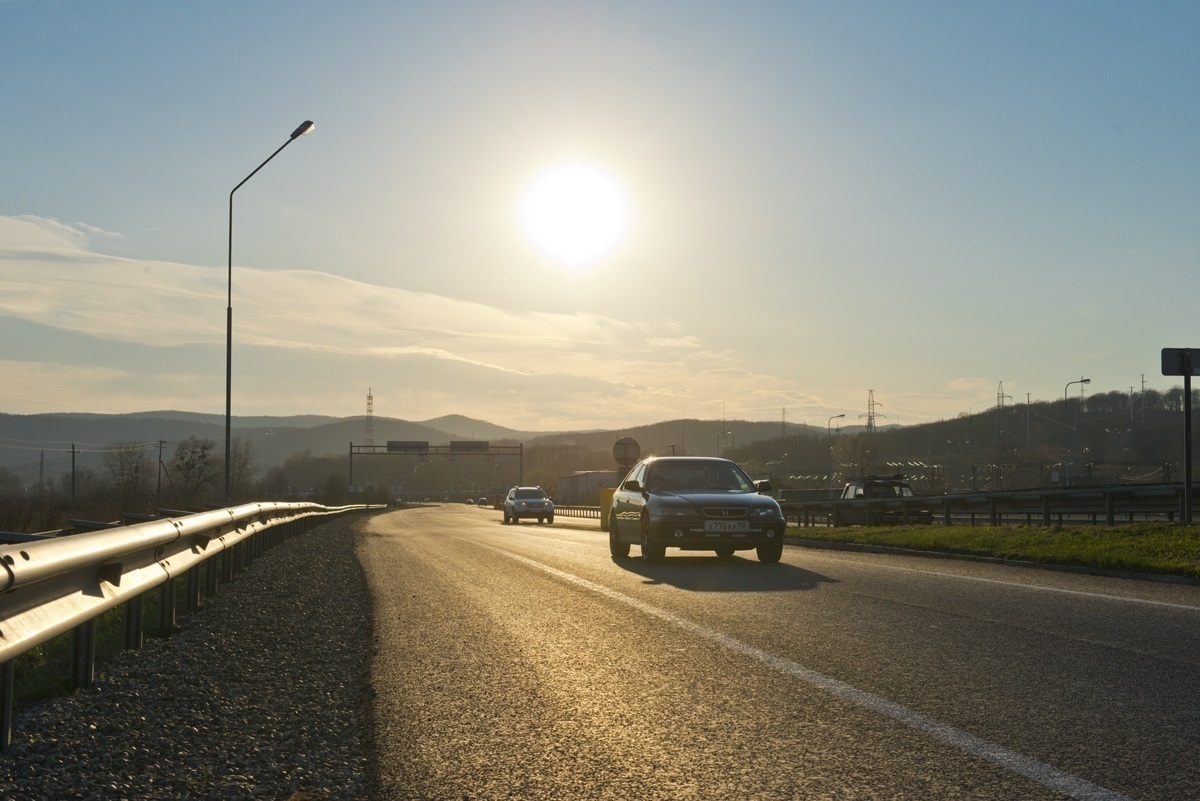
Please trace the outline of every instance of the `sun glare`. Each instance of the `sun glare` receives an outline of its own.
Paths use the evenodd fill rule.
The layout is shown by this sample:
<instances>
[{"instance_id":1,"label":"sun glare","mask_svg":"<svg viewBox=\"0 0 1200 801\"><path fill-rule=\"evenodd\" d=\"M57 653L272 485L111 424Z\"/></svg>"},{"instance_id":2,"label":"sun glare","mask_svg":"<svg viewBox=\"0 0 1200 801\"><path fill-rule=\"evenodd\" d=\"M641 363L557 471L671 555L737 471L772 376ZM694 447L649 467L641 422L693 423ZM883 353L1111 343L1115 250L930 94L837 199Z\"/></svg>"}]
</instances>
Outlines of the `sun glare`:
<instances>
[{"instance_id":1,"label":"sun glare","mask_svg":"<svg viewBox=\"0 0 1200 801\"><path fill-rule=\"evenodd\" d=\"M571 267L580 267L596 263L612 252L623 240L629 225L628 205L622 190L614 179L604 171L588 164L577 162L554 167L542 174L527 191L522 204L521 217L525 232L531 242L548 258Z\"/></svg>"}]
</instances>

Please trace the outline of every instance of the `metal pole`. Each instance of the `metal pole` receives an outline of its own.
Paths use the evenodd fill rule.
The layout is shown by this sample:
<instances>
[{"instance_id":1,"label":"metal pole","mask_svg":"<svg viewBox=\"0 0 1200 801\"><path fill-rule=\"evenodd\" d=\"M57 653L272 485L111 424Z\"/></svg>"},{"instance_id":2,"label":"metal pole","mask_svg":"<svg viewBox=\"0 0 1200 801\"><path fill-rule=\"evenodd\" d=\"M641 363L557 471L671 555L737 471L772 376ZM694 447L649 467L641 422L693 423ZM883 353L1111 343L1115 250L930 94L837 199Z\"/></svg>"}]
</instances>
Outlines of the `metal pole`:
<instances>
[{"instance_id":1,"label":"metal pole","mask_svg":"<svg viewBox=\"0 0 1200 801\"><path fill-rule=\"evenodd\" d=\"M831 437L831 423L833 419L845 418L845 413L836 415L832 416L827 420L827 438L828 460L827 494L831 499L832 495L833 463Z\"/></svg>"},{"instance_id":2,"label":"metal pole","mask_svg":"<svg viewBox=\"0 0 1200 801\"><path fill-rule=\"evenodd\" d=\"M1184 489L1183 522L1189 524L1193 522L1192 496L1192 420L1190 351L1185 351L1184 383L1185 439Z\"/></svg>"},{"instance_id":3,"label":"metal pole","mask_svg":"<svg viewBox=\"0 0 1200 801\"><path fill-rule=\"evenodd\" d=\"M1064 388L1064 421L1066 441L1065 456L1063 464L1066 473L1065 480L1065 486L1071 487L1070 466L1070 453L1072 429L1069 425L1069 417L1068 394L1069 387L1074 384L1079 384L1081 385L1090 383L1091 379L1082 377L1078 380L1068 382Z\"/></svg>"},{"instance_id":4,"label":"metal pole","mask_svg":"<svg viewBox=\"0 0 1200 801\"><path fill-rule=\"evenodd\" d=\"M288 140L231 190L229 199L228 245L227 323L226 366L225 445L224 470L224 502L231 505L231 372L232 340L232 247L233 201L234 193L289 144L298 137L310 133L314 126L312 121L306 121L293 131Z\"/></svg>"}]
</instances>

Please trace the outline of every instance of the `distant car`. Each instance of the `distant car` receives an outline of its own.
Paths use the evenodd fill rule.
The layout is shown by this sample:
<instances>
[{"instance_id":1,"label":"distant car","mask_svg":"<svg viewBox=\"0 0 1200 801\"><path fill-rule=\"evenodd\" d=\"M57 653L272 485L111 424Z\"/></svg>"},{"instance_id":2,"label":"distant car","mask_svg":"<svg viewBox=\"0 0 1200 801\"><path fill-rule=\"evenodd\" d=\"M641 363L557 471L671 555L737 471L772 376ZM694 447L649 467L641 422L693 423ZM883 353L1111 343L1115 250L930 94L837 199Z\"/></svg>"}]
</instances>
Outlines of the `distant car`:
<instances>
[{"instance_id":1,"label":"distant car","mask_svg":"<svg viewBox=\"0 0 1200 801\"><path fill-rule=\"evenodd\" d=\"M482 497L478 499L478 506L482 507L489 506L490 502L488 498Z\"/></svg>"},{"instance_id":2,"label":"distant car","mask_svg":"<svg viewBox=\"0 0 1200 801\"><path fill-rule=\"evenodd\" d=\"M866 476L849 479L841 495L841 501L873 501L872 503L836 504L833 513L833 526L866 525L900 525L904 523L932 523L932 511L920 501L903 475L887 476Z\"/></svg>"},{"instance_id":3,"label":"distant car","mask_svg":"<svg viewBox=\"0 0 1200 801\"><path fill-rule=\"evenodd\" d=\"M554 507L552 502L541 487L513 487L505 497L503 512L503 522L506 524L519 522L520 518L536 518L539 523L547 522L553 524L554 514Z\"/></svg>"},{"instance_id":4,"label":"distant car","mask_svg":"<svg viewBox=\"0 0 1200 801\"><path fill-rule=\"evenodd\" d=\"M721 558L731 557L736 551L755 549L760 562L775 563L781 559L786 521L778 503L764 492L772 491L769 482L755 483L731 460L707 457L651 457L636 464L614 492L609 521L610 552L614 558L628 557L631 544L639 544L644 561L660 561L669 547L691 550L714 551Z\"/></svg>"}]
</instances>

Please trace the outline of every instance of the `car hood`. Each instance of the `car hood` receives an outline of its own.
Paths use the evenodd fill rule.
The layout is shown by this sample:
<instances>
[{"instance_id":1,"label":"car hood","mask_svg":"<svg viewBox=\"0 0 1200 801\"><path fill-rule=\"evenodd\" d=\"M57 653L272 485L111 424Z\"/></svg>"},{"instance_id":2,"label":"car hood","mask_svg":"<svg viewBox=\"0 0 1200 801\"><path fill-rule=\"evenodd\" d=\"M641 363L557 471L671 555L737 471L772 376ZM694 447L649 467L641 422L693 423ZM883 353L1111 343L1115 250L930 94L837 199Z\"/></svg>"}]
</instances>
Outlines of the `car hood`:
<instances>
[{"instance_id":1,"label":"car hood","mask_svg":"<svg viewBox=\"0 0 1200 801\"><path fill-rule=\"evenodd\" d=\"M690 491L681 491L677 492L661 492L650 494L651 503L655 499L675 504L681 501L700 506L740 505L753 506L777 506L776 502L771 497L755 493L741 493Z\"/></svg>"}]
</instances>

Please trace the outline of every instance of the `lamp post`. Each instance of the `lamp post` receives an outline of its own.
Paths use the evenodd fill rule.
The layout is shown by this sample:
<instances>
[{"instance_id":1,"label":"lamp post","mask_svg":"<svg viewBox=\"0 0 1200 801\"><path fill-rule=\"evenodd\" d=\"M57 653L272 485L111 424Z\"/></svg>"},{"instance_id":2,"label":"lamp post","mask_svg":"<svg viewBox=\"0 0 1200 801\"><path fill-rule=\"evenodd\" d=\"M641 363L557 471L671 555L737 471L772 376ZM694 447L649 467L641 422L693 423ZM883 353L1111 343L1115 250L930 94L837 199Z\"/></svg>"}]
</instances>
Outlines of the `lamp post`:
<instances>
[{"instance_id":1,"label":"lamp post","mask_svg":"<svg viewBox=\"0 0 1200 801\"><path fill-rule=\"evenodd\" d=\"M290 138L230 191L229 210L227 310L226 386L225 431L224 484L224 500L227 505L231 503L231 367L232 345L232 249L233 199L234 193L289 144L297 138L311 132L315 126L312 121L306 120L290 134Z\"/></svg>"},{"instance_id":2,"label":"lamp post","mask_svg":"<svg viewBox=\"0 0 1200 801\"><path fill-rule=\"evenodd\" d=\"M1069 459L1070 455L1070 440L1072 431L1069 425L1068 392L1071 385L1078 384L1082 385L1091 383L1091 379L1081 377L1081 379L1068 382L1064 388L1064 424L1066 427L1066 458L1064 459L1065 477L1066 486L1071 486Z\"/></svg>"},{"instance_id":3,"label":"lamp post","mask_svg":"<svg viewBox=\"0 0 1200 801\"><path fill-rule=\"evenodd\" d=\"M829 452L829 472L827 478L827 492L831 497L832 493L833 463L831 437L831 423L833 419L845 418L845 412L828 418L827 423L827 445Z\"/></svg>"}]
</instances>

